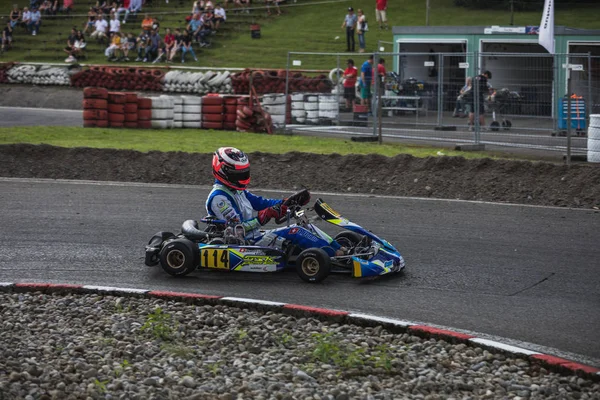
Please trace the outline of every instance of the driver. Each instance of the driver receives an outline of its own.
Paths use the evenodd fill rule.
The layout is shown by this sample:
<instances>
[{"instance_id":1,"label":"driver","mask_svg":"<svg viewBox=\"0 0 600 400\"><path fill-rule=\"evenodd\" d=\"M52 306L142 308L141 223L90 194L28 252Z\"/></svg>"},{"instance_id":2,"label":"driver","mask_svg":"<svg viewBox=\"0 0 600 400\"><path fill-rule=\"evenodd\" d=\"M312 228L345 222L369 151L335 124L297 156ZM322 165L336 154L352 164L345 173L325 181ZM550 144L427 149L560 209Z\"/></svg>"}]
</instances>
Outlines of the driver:
<instances>
[{"instance_id":1,"label":"driver","mask_svg":"<svg viewBox=\"0 0 600 400\"><path fill-rule=\"evenodd\" d=\"M244 228L247 239L256 239L262 236L259 230L260 227L266 224L273 218L281 218L286 215L287 207L282 203L286 200L267 199L253 194L245 189L250 181L250 165L247 155L239 149L232 147L221 147L213 154L212 168L213 174L216 180L206 202L206 208L209 215L228 221L228 225L234 225L241 224ZM254 211L258 211L258 215L254 216Z\"/></svg>"}]
</instances>

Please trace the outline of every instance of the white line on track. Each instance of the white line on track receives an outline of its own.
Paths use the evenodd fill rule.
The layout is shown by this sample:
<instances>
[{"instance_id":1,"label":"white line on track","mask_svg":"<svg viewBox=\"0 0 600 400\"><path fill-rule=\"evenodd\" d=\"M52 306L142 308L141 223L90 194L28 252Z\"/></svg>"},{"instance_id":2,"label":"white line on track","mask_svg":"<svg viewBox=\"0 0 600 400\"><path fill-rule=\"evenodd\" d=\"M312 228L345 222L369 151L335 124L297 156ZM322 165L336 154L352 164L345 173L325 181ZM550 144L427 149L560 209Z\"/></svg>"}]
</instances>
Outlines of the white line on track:
<instances>
[{"instance_id":1,"label":"white line on track","mask_svg":"<svg viewBox=\"0 0 600 400\"><path fill-rule=\"evenodd\" d=\"M82 110L58 109L50 108L25 107L14 107L0 106L0 109L21 110L28 110L43 111L47 111L68 112L74 112L81 113L84 111Z\"/></svg>"},{"instance_id":2,"label":"white line on track","mask_svg":"<svg viewBox=\"0 0 600 400\"><path fill-rule=\"evenodd\" d=\"M472 200L415 197L409 196L399 196L357 193L311 191L311 194L329 196L339 196L359 198L371 198L390 199L458 203L465 203L489 205L517 207L538 208L577 211L589 211L596 212L599 210L593 209L535 205ZM177 188L210 190L213 186L203 185L170 184L156 183L130 182L104 181L80 180L57 179L37 178L18 178L0 177L0 182L46 183L53 183L83 185L132 187L167 188ZM268 192L289 194L293 189L288 190L280 189L258 188L252 188L251 192Z\"/></svg>"}]
</instances>

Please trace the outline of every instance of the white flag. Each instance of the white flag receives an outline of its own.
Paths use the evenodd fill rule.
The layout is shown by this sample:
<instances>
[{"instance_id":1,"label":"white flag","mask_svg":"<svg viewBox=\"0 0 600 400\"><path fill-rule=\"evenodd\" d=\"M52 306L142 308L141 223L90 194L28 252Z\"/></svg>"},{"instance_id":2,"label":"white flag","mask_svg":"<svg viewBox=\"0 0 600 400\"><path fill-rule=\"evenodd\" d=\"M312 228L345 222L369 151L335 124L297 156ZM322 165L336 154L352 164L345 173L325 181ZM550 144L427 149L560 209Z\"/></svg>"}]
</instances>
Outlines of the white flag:
<instances>
[{"instance_id":1,"label":"white flag","mask_svg":"<svg viewBox=\"0 0 600 400\"><path fill-rule=\"evenodd\" d=\"M545 48L546 48L549 53L554 54L554 0L545 0L544 8L539 30L539 44Z\"/></svg>"}]
</instances>

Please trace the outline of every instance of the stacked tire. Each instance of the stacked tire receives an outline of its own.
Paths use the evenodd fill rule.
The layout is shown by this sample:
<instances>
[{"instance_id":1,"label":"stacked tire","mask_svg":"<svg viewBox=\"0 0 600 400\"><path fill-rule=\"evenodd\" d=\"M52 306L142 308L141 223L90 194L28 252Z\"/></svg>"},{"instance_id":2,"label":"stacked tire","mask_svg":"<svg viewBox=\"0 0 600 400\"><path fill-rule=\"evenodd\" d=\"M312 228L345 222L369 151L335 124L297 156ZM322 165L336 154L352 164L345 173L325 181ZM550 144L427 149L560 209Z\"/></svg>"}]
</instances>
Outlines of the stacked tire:
<instances>
[{"instance_id":1,"label":"stacked tire","mask_svg":"<svg viewBox=\"0 0 600 400\"><path fill-rule=\"evenodd\" d=\"M264 94L262 101L262 105L265 111L267 111L271 116L273 124L276 128L282 126L286 123L291 123L291 98L288 96L286 101L286 96L283 94Z\"/></svg>"},{"instance_id":2,"label":"stacked tire","mask_svg":"<svg viewBox=\"0 0 600 400\"><path fill-rule=\"evenodd\" d=\"M173 128L183 128L183 99L179 96L173 96L174 107L173 109L174 113L174 117Z\"/></svg>"},{"instance_id":3,"label":"stacked tire","mask_svg":"<svg viewBox=\"0 0 600 400\"><path fill-rule=\"evenodd\" d=\"M83 105L83 127L108 127L108 114L107 110L108 100L108 90L103 88L91 87L86 87L83 92L84 96Z\"/></svg>"},{"instance_id":4,"label":"stacked tire","mask_svg":"<svg viewBox=\"0 0 600 400\"><path fill-rule=\"evenodd\" d=\"M206 129L213 129L222 130L224 121L223 122L224 103L224 99L220 96L208 95L203 97L202 104L202 127Z\"/></svg>"},{"instance_id":5,"label":"stacked tire","mask_svg":"<svg viewBox=\"0 0 600 400\"><path fill-rule=\"evenodd\" d=\"M174 122L174 99L170 96L166 96L162 97L152 97L151 124L152 129L168 129L173 128Z\"/></svg>"},{"instance_id":6,"label":"stacked tire","mask_svg":"<svg viewBox=\"0 0 600 400\"><path fill-rule=\"evenodd\" d=\"M304 108L306 112L306 124L315 125L319 125L319 100L317 94L310 94L304 96Z\"/></svg>"},{"instance_id":7,"label":"stacked tire","mask_svg":"<svg viewBox=\"0 0 600 400\"><path fill-rule=\"evenodd\" d=\"M127 96L125 93L115 92L108 92L108 122L110 127L115 128L123 128L125 120L125 104L127 100Z\"/></svg>"},{"instance_id":8,"label":"stacked tire","mask_svg":"<svg viewBox=\"0 0 600 400\"><path fill-rule=\"evenodd\" d=\"M137 94L132 92L127 92L129 93L125 93L126 101L124 105L124 128L138 128L138 105L137 100L138 102Z\"/></svg>"},{"instance_id":9,"label":"stacked tire","mask_svg":"<svg viewBox=\"0 0 600 400\"><path fill-rule=\"evenodd\" d=\"M228 130L236 130L237 110L239 97L235 96L228 96L224 98L224 102L223 125L223 129Z\"/></svg>"},{"instance_id":10,"label":"stacked tire","mask_svg":"<svg viewBox=\"0 0 600 400\"><path fill-rule=\"evenodd\" d=\"M600 114L594 114L590 116L590 121L587 134L588 137L587 142L587 162L600 163Z\"/></svg>"},{"instance_id":11,"label":"stacked tire","mask_svg":"<svg viewBox=\"0 0 600 400\"><path fill-rule=\"evenodd\" d=\"M306 111L304 108L304 97L305 97L303 93L296 93L291 95L291 119L292 123L299 124L306 124Z\"/></svg>"},{"instance_id":12,"label":"stacked tire","mask_svg":"<svg viewBox=\"0 0 600 400\"><path fill-rule=\"evenodd\" d=\"M319 120L319 124L331 124L338 119L339 113L339 100L337 94L319 94L318 98L319 102L319 109L318 114Z\"/></svg>"},{"instance_id":13,"label":"stacked tire","mask_svg":"<svg viewBox=\"0 0 600 400\"><path fill-rule=\"evenodd\" d=\"M148 129L152 128L152 121L151 123L152 115L152 98L138 97L137 100L137 116L138 118L137 123L137 127L143 129Z\"/></svg>"},{"instance_id":14,"label":"stacked tire","mask_svg":"<svg viewBox=\"0 0 600 400\"><path fill-rule=\"evenodd\" d=\"M182 122L183 128L194 128L198 129L202 127L202 97L194 96L181 96L182 102Z\"/></svg>"}]
</instances>

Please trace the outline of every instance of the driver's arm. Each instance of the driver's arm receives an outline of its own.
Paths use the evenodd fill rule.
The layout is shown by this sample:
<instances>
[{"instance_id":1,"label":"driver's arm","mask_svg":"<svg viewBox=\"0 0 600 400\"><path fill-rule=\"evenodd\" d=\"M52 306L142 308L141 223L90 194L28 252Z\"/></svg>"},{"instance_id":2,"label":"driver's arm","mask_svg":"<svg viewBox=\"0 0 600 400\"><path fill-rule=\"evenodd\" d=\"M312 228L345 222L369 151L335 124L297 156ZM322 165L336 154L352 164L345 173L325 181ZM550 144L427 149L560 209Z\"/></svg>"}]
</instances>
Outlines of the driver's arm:
<instances>
[{"instance_id":1,"label":"driver's arm","mask_svg":"<svg viewBox=\"0 0 600 400\"><path fill-rule=\"evenodd\" d=\"M209 204L207 204L207 210L209 214L221 219L226 220L228 224L242 224L242 225L247 233L251 231L262 227L257 217L252 218L246 221L242 221L241 213L235 204L234 205L227 196L221 195L216 195L211 199Z\"/></svg>"},{"instance_id":2,"label":"driver's arm","mask_svg":"<svg viewBox=\"0 0 600 400\"><path fill-rule=\"evenodd\" d=\"M246 190L245 193L247 198L252 206L254 210L258 211L263 210L270 207L282 204L284 200L276 199L267 199L257 195L255 195L250 192Z\"/></svg>"}]
</instances>

